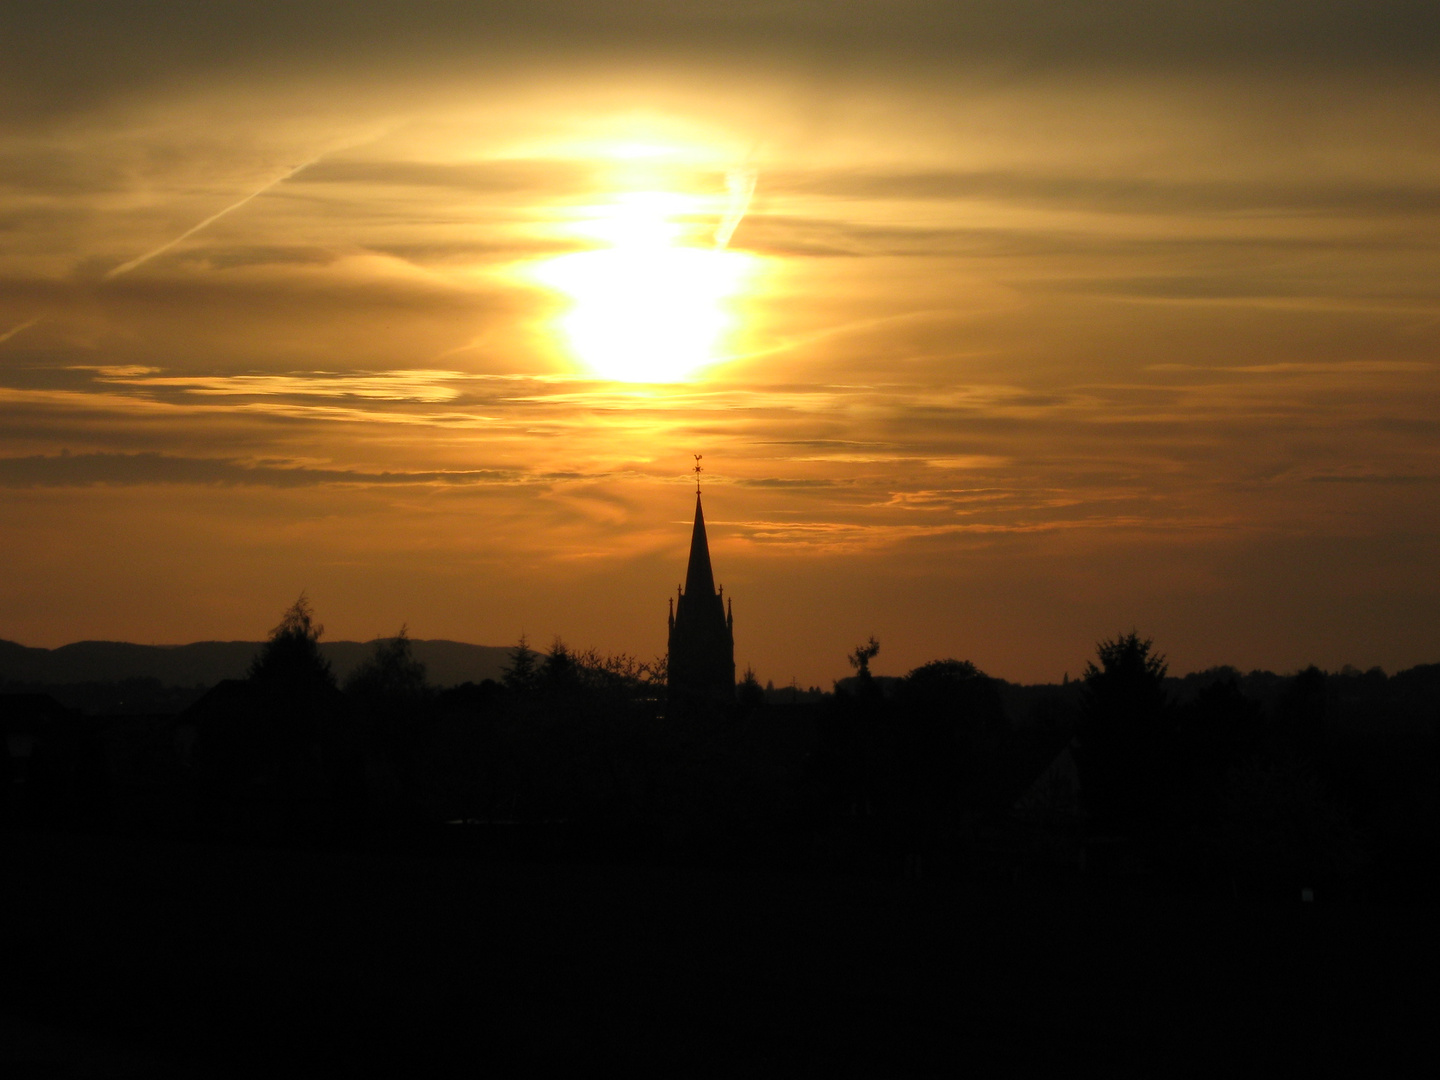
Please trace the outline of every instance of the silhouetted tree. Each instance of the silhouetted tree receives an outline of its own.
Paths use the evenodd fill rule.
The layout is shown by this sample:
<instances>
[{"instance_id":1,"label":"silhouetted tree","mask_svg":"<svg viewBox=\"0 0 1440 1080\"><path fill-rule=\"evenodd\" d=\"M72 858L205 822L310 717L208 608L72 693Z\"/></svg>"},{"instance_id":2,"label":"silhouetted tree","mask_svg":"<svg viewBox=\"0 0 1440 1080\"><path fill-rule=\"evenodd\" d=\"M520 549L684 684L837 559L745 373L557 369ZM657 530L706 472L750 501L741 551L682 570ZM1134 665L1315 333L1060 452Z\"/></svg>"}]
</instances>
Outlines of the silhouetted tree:
<instances>
[{"instance_id":1,"label":"silhouetted tree","mask_svg":"<svg viewBox=\"0 0 1440 1080\"><path fill-rule=\"evenodd\" d=\"M1171 716L1162 682L1168 669L1164 656L1152 652L1153 642L1132 632L1097 644L1099 666L1091 661L1085 669L1077 760L1084 800L1097 830L1115 830L1133 835L1151 833L1163 823L1171 761Z\"/></svg>"},{"instance_id":2,"label":"silhouetted tree","mask_svg":"<svg viewBox=\"0 0 1440 1080\"><path fill-rule=\"evenodd\" d=\"M959 755L969 768L976 755L990 750L1008 726L1002 701L993 680L971 662L946 659L928 663L911 671L898 688L897 703L903 715L939 749L943 744L947 756Z\"/></svg>"},{"instance_id":3,"label":"silhouetted tree","mask_svg":"<svg viewBox=\"0 0 1440 1080\"><path fill-rule=\"evenodd\" d=\"M432 714L433 695L427 684L424 664L414 657L407 627L403 625L394 638L376 641L371 655L355 668L345 682L345 693L352 701L362 721L372 783L378 797L396 804L405 785L413 782L412 756L417 743L434 718Z\"/></svg>"},{"instance_id":4,"label":"silhouetted tree","mask_svg":"<svg viewBox=\"0 0 1440 1080\"><path fill-rule=\"evenodd\" d=\"M581 681L579 664L566 643L558 635L553 641L551 648L542 658L539 666L538 681L543 691L549 695L572 694L579 689Z\"/></svg>"},{"instance_id":5,"label":"silhouetted tree","mask_svg":"<svg viewBox=\"0 0 1440 1080\"><path fill-rule=\"evenodd\" d=\"M319 651L318 642L323 633L323 626L314 621L313 610L304 592L285 613L279 625L272 629L269 640L251 664L247 676L252 682L289 693L304 693L318 687L333 688L336 683L329 663Z\"/></svg>"},{"instance_id":6,"label":"silhouetted tree","mask_svg":"<svg viewBox=\"0 0 1440 1080\"><path fill-rule=\"evenodd\" d=\"M866 644L859 646L852 652L847 657L851 667L855 670L862 683L868 683L871 678L869 663L880 652L880 644L872 634Z\"/></svg>"},{"instance_id":7,"label":"silhouetted tree","mask_svg":"<svg viewBox=\"0 0 1440 1080\"><path fill-rule=\"evenodd\" d=\"M642 661L628 653L604 654L591 647L586 652L571 655L578 679L592 695L599 695L608 701L611 706L631 705L643 702L653 706L663 698L667 684L666 657L660 656L651 661Z\"/></svg>"},{"instance_id":8,"label":"silhouetted tree","mask_svg":"<svg viewBox=\"0 0 1440 1080\"><path fill-rule=\"evenodd\" d=\"M836 689L851 697L853 707L859 710L855 716L858 721L862 715L874 716L879 707L881 691L870 669L870 661L880 652L880 643L872 634L865 644L859 646L847 655L847 660L856 673L854 683L842 689L841 683L836 683Z\"/></svg>"},{"instance_id":9,"label":"silhouetted tree","mask_svg":"<svg viewBox=\"0 0 1440 1080\"><path fill-rule=\"evenodd\" d=\"M737 700L740 706L747 709L757 708L764 705L766 700L766 691L760 685L752 667L747 665L744 675L737 689Z\"/></svg>"},{"instance_id":10,"label":"silhouetted tree","mask_svg":"<svg viewBox=\"0 0 1440 1080\"><path fill-rule=\"evenodd\" d=\"M1083 676L1092 711L1097 708L1137 715L1150 715L1166 703L1162 684L1169 667L1163 654L1152 654L1153 639L1141 640L1133 629L1129 634L1119 635L1114 640L1098 642L1097 651L1101 666L1088 662Z\"/></svg>"},{"instance_id":11,"label":"silhouetted tree","mask_svg":"<svg viewBox=\"0 0 1440 1080\"><path fill-rule=\"evenodd\" d=\"M524 692L534 688L540 656L529 647L526 636L522 634L517 644L511 652L509 664L503 670L503 684L512 691Z\"/></svg>"},{"instance_id":12,"label":"silhouetted tree","mask_svg":"<svg viewBox=\"0 0 1440 1080\"><path fill-rule=\"evenodd\" d=\"M407 626L403 624L394 638L377 641L371 656L358 665L345 682L345 692L372 704L380 703L389 706L416 705L425 698L427 689L425 664L414 657Z\"/></svg>"},{"instance_id":13,"label":"silhouetted tree","mask_svg":"<svg viewBox=\"0 0 1440 1080\"><path fill-rule=\"evenodd\" d=\"M913 669L896 689L890 720L897 774L892 783L891 801L901 819L918 868L922 857L949 843L958 828L961 808L987 799L999 778L999 755L1009 726L995 682L970 662L944 658Z\"/></svg>"},{"instance_id":14,"label":"silhouetted tree","mask_svg":"<svg viewBox=\"0 0 1440 1080\"><path fill-rule=\"evenodd\" d=\"M194 706L198 734L196 752L206 816L228 821L242 831L316 839L360 824L364 814L363 751L350 708L317 644L322 631L304 593L286 612L250 668L247 681L220 685Z\"/></svg>"}]
</instances>

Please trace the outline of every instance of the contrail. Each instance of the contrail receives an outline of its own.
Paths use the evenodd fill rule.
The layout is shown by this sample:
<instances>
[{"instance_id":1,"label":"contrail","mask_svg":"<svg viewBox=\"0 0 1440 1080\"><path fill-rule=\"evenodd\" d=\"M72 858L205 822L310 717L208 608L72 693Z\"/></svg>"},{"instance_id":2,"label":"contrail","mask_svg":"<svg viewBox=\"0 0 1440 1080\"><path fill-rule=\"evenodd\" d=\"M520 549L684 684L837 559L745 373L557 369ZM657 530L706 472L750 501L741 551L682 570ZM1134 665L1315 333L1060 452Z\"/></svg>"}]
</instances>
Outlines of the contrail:
<instances>
[{"instance_id":1,"label":"contrail","mask_svg":"<svg viewBox=\"0 0 1440 1080\"><path fill-rule=\"evenodd\" d=\"M226 215L243 206L272 188L290 178L319 161L323 155L317 156L292 168L241 199L200 222L166 243L140 256L110 270L104 276L104 280L110 280L129 272L167 251Z\"/></svg>"},{"instance_id":2,"label":"contrail","mask_svg":"<svg viewBox=\"0 0 1440 1080\"><path fill-rule=\"evenodd\" d=\"M161 246L104 273L102 280L110 280L130 272L163 253L279 184L287 180L331 154L373 141L387 133L391 128L387 126L375 132L341 141L328 147L312 158L288 170L238 201L210 216ZM42 313L0 334L0 345L43 320L48 316Z\"/></svg>"},{"instance_id":3,"label":"contrail","mask_svg":"<svg viewBox=\"0 0 1440 1080\"><path fill-rule=\"evenodd\" d=\"M0 335L0 343L4 342L27 329L33 326L42 320L43 315L38 315L28 320L17 325Z\"/></svg>"},{"instance_id":4,"label":"contrail","mask_svg":"<svg viewBox=\"0 0 1440 1080\"><path fill-rule=\"evenodd\" d=\"M758 173L754 168L731 169L727 174L726 179L729 196L729 206L715 233L715 246L719 249L724 249L746 213L757 183Z\"/></svg>"},{"instance_id":5,"label":"contrail","mask_svg":"<svg viewBox=\"0 0 1440 1080\"><path fill-rule=\"evenodd\" d=\"M270 189L319 161L322 154L292 168L236 202L205 219L166 243L132 260L113 268L103 275L103 280L110 280L134 270L150 260L165 252L224 216L239 208ZM38 315L0 335L0 344L41 321L45 315Z\"/></svg>"}]
</instances>

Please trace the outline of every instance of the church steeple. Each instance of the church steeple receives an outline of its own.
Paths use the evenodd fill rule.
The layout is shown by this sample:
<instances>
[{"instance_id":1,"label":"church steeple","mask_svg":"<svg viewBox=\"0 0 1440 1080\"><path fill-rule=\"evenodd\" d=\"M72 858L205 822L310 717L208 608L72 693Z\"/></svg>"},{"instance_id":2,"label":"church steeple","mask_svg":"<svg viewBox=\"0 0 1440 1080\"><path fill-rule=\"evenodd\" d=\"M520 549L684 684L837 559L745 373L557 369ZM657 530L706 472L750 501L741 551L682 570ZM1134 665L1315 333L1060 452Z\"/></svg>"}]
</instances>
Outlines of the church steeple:
<instances>
[{"instance_id":1,"label":"church steeple","mask_svg":"<svg viewBox=\"0 0 1440 1080\"><path fill-rule=\"evenodd\" d=\"M715 588L699 486L700 455L695 455L696 502L686 579L669 620L668 676L672 710L679 713L710 703L728 703L734 700L733 617L727 610L722 592Z\"/></svg>"},{"instance_id":2,"label":"church steeple","mask_svg":"<svg viewBox=\"0 0 1440 1080\"><path fill-rule=\"evenodd\" d=\"M716 593L711 563L700 495L697 491L689 560L684 588L685 594Z\"/></svg>"}]
</instances>

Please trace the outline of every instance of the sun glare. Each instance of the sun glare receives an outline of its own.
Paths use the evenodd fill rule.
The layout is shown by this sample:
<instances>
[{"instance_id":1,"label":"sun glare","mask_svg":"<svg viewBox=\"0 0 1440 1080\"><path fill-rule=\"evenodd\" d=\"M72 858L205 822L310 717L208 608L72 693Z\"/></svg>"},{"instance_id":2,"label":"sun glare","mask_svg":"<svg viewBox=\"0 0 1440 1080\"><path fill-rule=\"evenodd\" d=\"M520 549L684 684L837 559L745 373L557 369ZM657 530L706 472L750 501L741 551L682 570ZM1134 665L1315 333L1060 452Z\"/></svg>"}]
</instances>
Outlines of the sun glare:
<instances>
[{"instance_id":1,"label":"sun glare","mask_svg":"<svg viewBox=\"0 0 1440 1080\"><path fill-rule=\"evenodd\" d=\"M558 319L558 328L574 358L599 377L632 382L671 382L685 380L721 357L721 350L736 324L735 303L745 285L754 261L750 255L727 250L713 241L713 227L700 235L694 222L716 216L714 200L668 192L646 191L621 194L574 225L575 231L602 245L594 249L553 258L535 268L534 278L563 295L569 303Z\"/></svg>"}]
</instances>

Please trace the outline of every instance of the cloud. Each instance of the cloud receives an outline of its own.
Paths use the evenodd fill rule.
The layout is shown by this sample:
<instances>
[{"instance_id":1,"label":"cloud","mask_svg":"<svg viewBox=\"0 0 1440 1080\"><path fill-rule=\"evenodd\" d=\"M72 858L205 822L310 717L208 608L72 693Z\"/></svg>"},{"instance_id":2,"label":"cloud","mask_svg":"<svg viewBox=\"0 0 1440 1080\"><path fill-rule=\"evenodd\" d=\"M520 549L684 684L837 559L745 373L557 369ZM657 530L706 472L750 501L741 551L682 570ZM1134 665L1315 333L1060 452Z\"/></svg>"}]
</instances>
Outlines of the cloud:
<instances>
[{"instance_id":1,"label":"cloud","mask_svg":"<svg viewBox=\"0 0 1440 1080\"><path fill-rule=\"evenodd\" d=\"M206 485L239 485L286 488L326 485L511 485L524 482L545 483L574 478L563 474L528 474L515 470L459 470L371 471L288 464L247 463L235 460L182 457L152 452L132 453L99 453L0 457L0 483L7 487L70 487L100 485L125 486L163 484Z\"/></svg>"},{"instance_id":2,"label":"cloud","mask_svg":"<svg viewBox=\"0 0 1440 1080\"><path fill-rule=\"evenodd\" d=\"M548 159L526 160L507 159L457 162L346 158L319 162L295 178L294 183L302 187L322 184L353 185L369 189L377 187L442 188L461 193L477 193L535 197L557 197L595 190L599 179L595 163L581 161Z\"/></svg>"},{"instance_id":3,"label":"cloud","mask_svg":"<svg viewBox=\"0 0 1440 1080\"><path fill-rule=\"evenodd\" d=\"M1081 531L1192 531L1200 527L1227 528L1234 523L1216 521L1203 524L1194 520L1112 513L1055 520L1020 520L973 523L920 524L862 523L835 521L717 521L712 524L733 530L738 540L759 550L774 549L787 553L800 549L813 553L846 554L882 550L904 544L951 538L1036 534Z\"/></svg>"},{"instance_id":4,"label":"cloud","mask_svg":"<svg viewBox=\"0 0 1440 1080\"><path fill-rule=\"evenodd\" d=\"M1115 214L1205 215L1264 214L1360 215L1385 217L1440 213L1440 190L1431 183L1406 183L1371 177L1345 179L1308 177L1238 179L1164 178L1077 173L1063 174L1042 167L1029 170L880 170L875 169L767 170L766 185L777 197L806 196L865 201L944 202L983 200L1014 204L1065 207Z\"/></svg>"},{"instance_id":5,"label":"cloud","mask_svg":"<svg viewBox=\"0 0 1440 1080\"><path fill-rule=\"evenodd\" d=\"M51 199L58 197L117 193L126 190L131 178L119 162L104 159L77 149L27 142L0 150L0 190L12 195L41 196Z\"/></svg>"},{"instance_id":6,"label":"cloud","mask_svg":"<svg viewBox=\"0 0 1440 1080\"><path fill-rule=\"evenodd\" d=\"M832 488L844 482L839 480L822 478L790 478L766 477L764 478L742 478L733 482L741 486L778 489L818 488Z\"/></svg>"},{"instance_id":7,"label":"cloud","mask_svg":"<svg viewBox=\"0 0 1440 1080\"><path fill-rule=\"evenodd\" d=\"M1424 374L1435 370L1436 364L1422 361L1384 360L1342 360L1330 362L1280 362L1268 364L1233 365L1218 365L1202 368L1195 365L1174 364L1152 365L1153 370L1230 372L1253 375L1309 375L1326 374L1343 376L1357 374Z\"/></svg>"},{"instance_id":8,"label":"cloud","mask_svg":"<svg viewBox=\"0 0 1440 1080\"><path fill-rule=\"evenodd\" d=\"M333 373L236 375L218 376L168 376L157 374L157 368L99 368L98 381L151 388L171 388L198 395L215 396L261 396L332 397L434 403L451 401L460 396L460 391L450 384L467 378L462 372L413 370L355 374Z\"/></svg>"},{"instance_id":9,"label":"cloud","mask_svg":"<svg viewBox=\"0 0 1440 1080\"><path fill-rule=\"evenodd\" d=\"M1440 482L1440 474L1385 474L1363 473L1346 473L1342 474L1317 474L1306 478L1309 482L1326 483L1389 484L1402 485L1435 484Z\"/></svg>"},{"instance_id":10,"label":"cloud","mask_svg":"<svg viewBox=\"0 0 1440 1080\"><path fill-rule=\"evenodd\" d=\"M498 0L401 6L386 0L335 5L318 0L216 0L200 7L177 0L140 0L120 6L100 0L73 0L63 5L14 5L6 12L4 70L16 114L53 114L137 94L156 95L206 79L233 82L242 75L259 82L352 72L354 80L451 79L486 68L516 75L531 69L582 71L592 66L752 69L790 67L812 78L862 68L885 76L942 71L955 65L985 65L1005 72L1086 71L1097 72L1297 68L1424 70L1440 50L1440 18L1433 5L1402 0L1271 0L1263 4L1197 4L1181 0L1014 0L1001 6L982 0L899 0L881 5L866 0L784 3L696 0L684 4L647 0L618 5L591 0L551 0L518 6Z\"/></svg>"},{"instance_id":11,"label":"cloud","mask_svg":"<svg viewBox=\"0 0 1440 1080\"><path fill-rule=\"evenodd\" d=\"M191 245L178 257L186 263L203 265L207 269L223 271L240 268L290 266L327 266L333 264L341 255L334 249L310 245L254 244L232 244L223 245Z\"/></svg>"},{"instance_id":12,"label":"cloud","mask_svg":"<svg viewBox=\"0 0 1440 1080\"><path fill-rule=\"evenodd\" d=\"M98 378L119 380L129 378L158 374L163 369L144 365L69 365L68 370L93 372Z\"/></svg>"}]
</instances>

